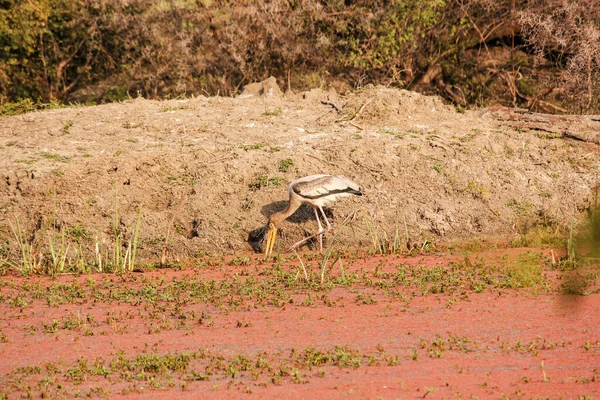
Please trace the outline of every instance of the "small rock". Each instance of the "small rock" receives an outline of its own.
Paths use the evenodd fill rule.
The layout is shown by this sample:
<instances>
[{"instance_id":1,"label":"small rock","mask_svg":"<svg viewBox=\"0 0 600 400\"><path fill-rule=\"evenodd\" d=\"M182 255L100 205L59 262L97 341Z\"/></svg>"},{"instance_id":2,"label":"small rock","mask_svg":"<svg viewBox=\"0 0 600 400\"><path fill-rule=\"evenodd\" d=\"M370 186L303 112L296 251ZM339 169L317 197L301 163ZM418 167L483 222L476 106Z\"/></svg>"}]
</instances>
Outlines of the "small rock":
<instances>
[{"instance_id":1,"label":"small rock","mask_svg":"<svg viewBox=\"0 0 600 400\"><path fill-rule=\"evenodd\" d=\"M253 96L258 97L276 97L283 98L284 94L278 86L275 77L270 77L265 80L257 83L252 83L245 86L240 96L241 98Z\"/></svg>"}]
</instances>

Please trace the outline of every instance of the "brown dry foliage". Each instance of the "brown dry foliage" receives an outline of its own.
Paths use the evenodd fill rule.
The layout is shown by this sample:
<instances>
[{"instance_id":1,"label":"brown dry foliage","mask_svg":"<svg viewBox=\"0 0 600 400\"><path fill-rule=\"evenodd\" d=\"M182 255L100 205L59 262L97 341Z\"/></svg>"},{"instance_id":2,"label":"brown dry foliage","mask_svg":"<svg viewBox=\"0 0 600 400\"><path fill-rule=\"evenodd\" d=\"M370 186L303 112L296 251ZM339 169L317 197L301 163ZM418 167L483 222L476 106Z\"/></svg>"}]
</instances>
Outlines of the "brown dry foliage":
<instances>
[{"instance_id":1,"label":"brown dry foliage","mask_svg":"<svg viewBox=\"0 0 600 400\"><path fill-rule=\"evenodd\" d=\"M247 83L275 76L281 85L301 89L337 82L337 88L346 89L372 83L397 86L438 94L462 106L496 103L543 108L542 98L561 103L563 107L546 102L550 110L560 110L573 104L581 111L597 109L598 69L598 5L592 0L573 0L564 4L553 0L500 1L484 0L370 0L366 1L310 0L235 1L227 0L31 0L4 6L0 0L0 39L11 45L0 48L0 102L26 97L46 101L54 99L65 101L111 101L138 94L153 98L206 93L236 94ZM563 70L561 82L554 80L554 61ZM553 90L560 82L568 88L564 94ZM545 63L530 63L534 55L545 58Z\"/></svg>"},{"instance_id":2,"label":"brown dry foliage","mask_svg":"<svg viewBox=\"0 0 600 400\"><path fill-rule=\"evenodd\" d=\"M537 64L542 65L547 63L549 58L554 57L561 69L560 79L558 85L565 89L566 103L571 111L587 112L598 108L598 97L600 93L600 4L592 0L578 0L565 2L545 9L543 13L532 11L526 11L521 14L524 32L529 44L535 49Z\"/></svg>"}]
</instances>

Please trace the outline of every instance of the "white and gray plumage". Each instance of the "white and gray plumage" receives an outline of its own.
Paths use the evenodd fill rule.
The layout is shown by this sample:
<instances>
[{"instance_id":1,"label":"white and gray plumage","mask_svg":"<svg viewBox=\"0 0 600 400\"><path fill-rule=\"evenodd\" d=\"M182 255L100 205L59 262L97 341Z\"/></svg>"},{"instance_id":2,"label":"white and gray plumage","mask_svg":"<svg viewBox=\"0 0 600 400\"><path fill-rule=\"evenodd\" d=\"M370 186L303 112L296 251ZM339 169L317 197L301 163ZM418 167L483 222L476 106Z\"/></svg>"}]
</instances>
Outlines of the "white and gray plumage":
<instances>
[{"instance_id":1,"label":"white and gray plumage","mask_svg":"<svg viewBox=\"0 0 600 400\"><path fill-rule=\"evenodd\" d=\"M343 176L318 174L300 178L292 182L289 187L289 203L287 208L270 216L268 223L269 230L267 236L267 242L264 255L269 256L272 252L277 234L277 230L285 219L292 215L302 204L307 204L313 207L316 219L320 230L315 234L296 243L289 249L292 250L313 237L318 236L322 251L322 238L323 234L331 229L331 225L328 220L324 212L322 207L332 203L341 198L353 195L362 195L360 188L356 183ZM321 223L318 209L325 220L326 228L324 229Z\"/></svg>"}]
</instances>

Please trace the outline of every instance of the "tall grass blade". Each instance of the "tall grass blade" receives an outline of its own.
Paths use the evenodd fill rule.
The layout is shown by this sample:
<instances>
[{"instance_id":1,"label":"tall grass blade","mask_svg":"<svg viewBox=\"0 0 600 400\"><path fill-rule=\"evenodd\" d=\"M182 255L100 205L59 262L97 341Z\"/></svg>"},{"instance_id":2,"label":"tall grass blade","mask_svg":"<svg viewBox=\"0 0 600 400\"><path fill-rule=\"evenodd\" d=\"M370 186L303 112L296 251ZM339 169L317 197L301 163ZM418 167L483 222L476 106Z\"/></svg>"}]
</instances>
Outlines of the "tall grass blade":
<instances>
[{"instance_id":1,"label":"tall grass blade","mask_svg":"<svg viewBox=\"0 0 600 400\"><path fill-rule=\"evenodd\" d=\"M326 250L324 257L321 263L321 271L320 280L321 284L323 284L325 280L325 271L328 261L328 260L331 255L334 245L335 240L335 236L334 235L331 239L330 243Z\"/></svg>"},{"instance_id":2,"label":"tall grass blade","mask_svg":"<svg viewBox=\"0 0 600 400\"><path fill-rule=\"evenodd\" d=\"M363 209L362 212L364 221L367 226L372 240L374 251L377 252L381 253L381 248L377 231L374 226L371 220L367 216Z\"/></svg>"},{"instance_id":3,"label":"tall grass blade","mask_svg":"<svg viewBox=\"0 0 600 400\"><path fill-rule=\"evenodd\" d=\"M298 259L301 265L303 272L305 281L309 282L308 281L308 276L306 268L302 260L296 250L295 248L294 251L294 252Z\"/></svg>"},{"instance_id":4,"label":"tall grass blade","mask_svg":"<svg viewBox=\"0 0 600 400\"><path fill-rule=\"evenodd\" d=\"M17 242L19 246L21 254L21 261L20 265L19 272L24 275L35 272L36 267L33 252L33 245L28 243L26 236L21 227L18 217L15 216L15 227L9 220L9 224Z\"/></svg>"},{"instance_id":5,"label":"tall grass blade","mask_svg":"<svg viewBox=\"0 0 600 400\"><path fill-rule=\"evenodd\" d=\"M133 247L130 267L132 271L135 268L135 264L136 254L138 242L140 226L141 226L142 214L142 205L140 202L138 212L138 219L137 219L135 231L133 241Z\"/></svg>"}]
</instances>

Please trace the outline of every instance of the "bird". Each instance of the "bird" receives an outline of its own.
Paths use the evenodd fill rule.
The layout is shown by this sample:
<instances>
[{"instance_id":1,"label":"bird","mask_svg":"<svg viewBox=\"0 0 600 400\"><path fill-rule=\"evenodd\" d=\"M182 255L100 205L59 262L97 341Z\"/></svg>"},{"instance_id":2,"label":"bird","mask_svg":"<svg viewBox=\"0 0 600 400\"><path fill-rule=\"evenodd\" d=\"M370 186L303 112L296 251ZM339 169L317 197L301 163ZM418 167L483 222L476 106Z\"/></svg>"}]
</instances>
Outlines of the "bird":
<instances>
[{"instance_id":1,"label":"bird","mask_svg":"<svg viewBox=\"0 0 600 400\"><path fill-rule=\"evenodd\" d=\"M303 204L309 205L313 208L319 229L317 233L301 240L294 244L288 251L292 251L307 240L319 236L320 248L322 252L322 235L331 229L331 225L323 211L323 207L334 202L340 198L347 197L354 195L362 196L362 192L358 184L343 176L339 175L335 175L317 174L304 177L292 181L288 189L289 201L287 208L270 216L267 224L268 228L267 239L265 250L265 256L270 256L277 236L277 231L285 219L289 217ZM319 210L326 225L324 229L318 213Z\"/></svg>"}]
</instances>

